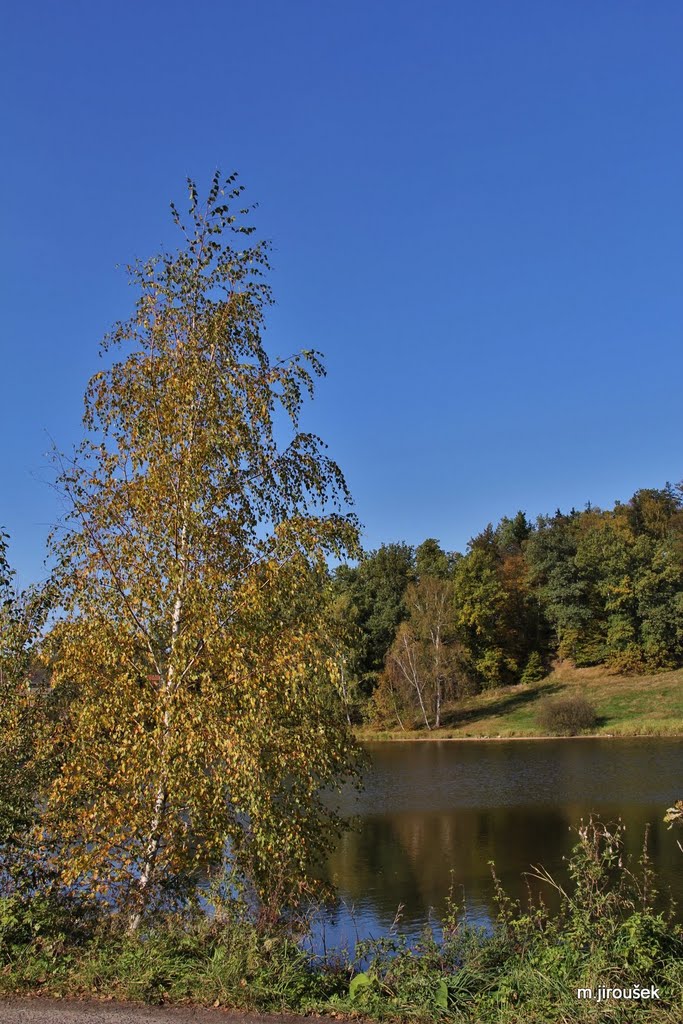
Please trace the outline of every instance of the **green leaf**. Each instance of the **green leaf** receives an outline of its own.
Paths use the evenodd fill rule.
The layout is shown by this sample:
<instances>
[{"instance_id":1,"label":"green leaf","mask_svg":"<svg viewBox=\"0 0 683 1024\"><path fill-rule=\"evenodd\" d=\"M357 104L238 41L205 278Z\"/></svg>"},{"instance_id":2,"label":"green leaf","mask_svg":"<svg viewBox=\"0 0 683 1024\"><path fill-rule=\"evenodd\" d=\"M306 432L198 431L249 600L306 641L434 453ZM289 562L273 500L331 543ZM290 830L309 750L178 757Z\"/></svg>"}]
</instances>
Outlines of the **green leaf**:
<instances>
[{"instance_id":1,"label":"green leaf","mask_svg":"<svg viewBox=\"0 0 683 1024\"><path fill-rule=\"evenodd\" d=\"M358 999L363 990L371 986L373 979L370 975L364 972L362 972L352 978L349 987L349 995L352 1001L354 1001Z\"/></svg>"},{"instance_id":2,"label":"green leaf","mask_svg":"<svg viewBox=\"0 0 683 1024\"><path fill-rule=\"evenodd\" d=\"M435 998L436 1005L444 1009L448 1009L448 987L446 982L444 979L440 979L438 983Z\"/></svg>"}]
</instances>

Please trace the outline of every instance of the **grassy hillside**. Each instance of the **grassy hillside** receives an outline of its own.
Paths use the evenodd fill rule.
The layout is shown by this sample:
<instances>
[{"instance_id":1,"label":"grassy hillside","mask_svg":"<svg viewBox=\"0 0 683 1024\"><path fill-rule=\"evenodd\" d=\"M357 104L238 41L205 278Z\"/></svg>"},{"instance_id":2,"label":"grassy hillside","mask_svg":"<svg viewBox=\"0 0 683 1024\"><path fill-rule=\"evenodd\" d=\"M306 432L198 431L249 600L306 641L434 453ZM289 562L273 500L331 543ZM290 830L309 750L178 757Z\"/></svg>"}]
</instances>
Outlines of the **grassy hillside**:
<instances>
[{"instance_id":1,"label":"grassy hillside","mask_svg":"<svg viewBox=\"0 0 683 1024\"><path fill-rule=\"evenodd\" d=\"M650 675L630 676L608 673L603 666L587 669L559 668L546 678L536 683L492 690L447 706L442 729L429 731L423 727L406 733L398 728L379 731L364 728L360 735L365 738L490 738L537 737L545 735L536 720L540 702L549 696L583 695L595 707L599 721L590 734L606 736L683 735L683 669Z\"/></svg>"}]
</instances>

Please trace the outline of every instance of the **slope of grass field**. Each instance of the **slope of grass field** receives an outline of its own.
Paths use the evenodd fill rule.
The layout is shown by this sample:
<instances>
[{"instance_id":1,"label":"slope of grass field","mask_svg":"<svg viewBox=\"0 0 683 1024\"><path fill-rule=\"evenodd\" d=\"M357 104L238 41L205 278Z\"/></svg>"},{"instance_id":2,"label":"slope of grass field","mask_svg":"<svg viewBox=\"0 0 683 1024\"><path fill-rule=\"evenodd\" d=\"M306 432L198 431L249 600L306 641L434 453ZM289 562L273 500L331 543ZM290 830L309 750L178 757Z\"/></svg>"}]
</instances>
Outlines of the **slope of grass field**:
<instances>
[{"instance_id":1,"label":"slope of grass field","mask_svg":"<svg viewBox=\"0 0 683 1024\"><path fill-rule=\"evenodd\" d=\"M381 730L362 729L360 736L367 739L490 738L539 737L546 735L537 722L540 703L549 696L583 696L595 707L598 722L590 734L601 736L683 736L683 669L661 673L635 676L611 674L602 666L585 669L559 667L545 678L536 683L492 690L447 706L443 718L443 728L429 731L424 727L404 732L398 728Z\"/></svg>"}]
</instances>

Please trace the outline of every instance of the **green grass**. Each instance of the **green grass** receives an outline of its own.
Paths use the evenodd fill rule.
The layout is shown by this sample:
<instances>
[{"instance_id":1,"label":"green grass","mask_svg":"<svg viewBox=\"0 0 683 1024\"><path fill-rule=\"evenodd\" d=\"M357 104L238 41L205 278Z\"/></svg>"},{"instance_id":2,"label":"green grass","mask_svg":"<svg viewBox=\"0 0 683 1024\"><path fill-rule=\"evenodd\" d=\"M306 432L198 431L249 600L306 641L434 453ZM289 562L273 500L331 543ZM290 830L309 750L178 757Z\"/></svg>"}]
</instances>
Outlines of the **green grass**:
<instances>
[{"instance_id":1,"label":"green grass","mask_svg":"<svg viewBox=\"0 0 683 1024\"><path fill-rule=\"evenodd\" d=\"M444 725L438 730L427 731L424 726L403 731L398 728L380 730L365 728L358 731L361 739L527 738L545 736L537 721L539 702L550 696L566 696L581 694L595 707L598 721L591 734L601 736L683 736L683 669L647 675L633 676L609 673L602 666L588 669L559 668L539 682L492 690L446 706L443 717Z\"/></svg>"}]
</instances>

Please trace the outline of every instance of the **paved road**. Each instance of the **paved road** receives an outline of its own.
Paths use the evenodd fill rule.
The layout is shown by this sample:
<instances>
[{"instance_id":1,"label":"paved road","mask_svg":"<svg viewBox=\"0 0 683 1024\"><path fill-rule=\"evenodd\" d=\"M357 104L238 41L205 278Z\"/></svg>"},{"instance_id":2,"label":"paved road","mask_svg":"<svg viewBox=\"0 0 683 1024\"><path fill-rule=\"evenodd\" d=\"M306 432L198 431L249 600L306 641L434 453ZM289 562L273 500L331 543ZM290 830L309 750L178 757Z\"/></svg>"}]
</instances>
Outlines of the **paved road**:
<instances>
[{"instance_id":1,"label":"paved road","mask_svg":"<svg viewBox=\"0 0 683 1024\"><path fill-rule=\"evenodd\" d=\"M310 1019L281 1015L270 1015L244 1014L218 1009L171 1007L155 1008L141 1005L106 1002L86 1002L63 1000L35 999L0 1000L0 1024L305 1024L311 1024Z\"/></svg>"}]
</instances>

